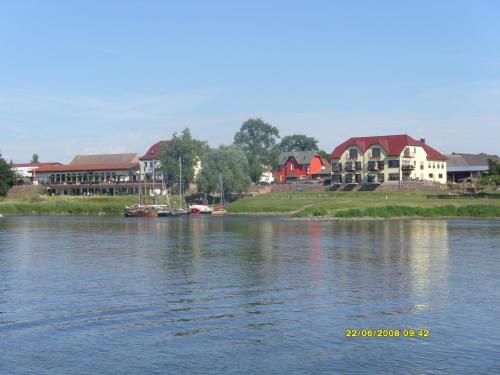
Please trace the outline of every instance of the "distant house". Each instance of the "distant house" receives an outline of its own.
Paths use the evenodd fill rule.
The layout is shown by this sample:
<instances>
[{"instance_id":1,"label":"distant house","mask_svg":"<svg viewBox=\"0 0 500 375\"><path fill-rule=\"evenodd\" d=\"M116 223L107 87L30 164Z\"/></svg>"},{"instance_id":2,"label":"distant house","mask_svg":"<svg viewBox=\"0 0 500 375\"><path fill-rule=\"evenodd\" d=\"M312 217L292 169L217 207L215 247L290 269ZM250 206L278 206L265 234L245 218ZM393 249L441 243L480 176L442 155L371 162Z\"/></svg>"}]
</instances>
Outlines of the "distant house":
<instances>
[{"instance_id":1,"label":"distant house","mask_svg":"<svg viewBox=\"0 0 500 375\"><path fill-rule=\"evenodd\" d=\"M140 172L142 179L146 178L148 180L152 179L154 173L156 180L161 181L161 174L156 174L161 166L160 157L160 153L168 146L169 142L167 141L159 141L151 146L148 150L140 159Z\"/></svg>"},{"instance_id":2,"label":"distant house","mask_svg":"<svg viewBox=\"0 0 500 375\"><path fill-rule=\"evenodd\" d=\"M453 153L447 156L448 160L447 170L448 180L452 182L474 181L480 178L482 174L487 174L489 171L488 159L495 160L500 162L500 158L496 155L478 154L457 153Z\"/></svg>"},{"instance_id":3,"label":"distant house","mask_svg":"<svg viewBox=\"0 0 500 375\"><path fill-rule=\"evenodd\" d=\"M61 163L55 162L40 162L36 163L16 163L11 165L11 169L15 172L16 176L17 183L36 183L36 170L41 167L53 165L61 165Z\"/></svg>"},{"instance_id":4,"label":"distant house","mask_svg":"<svg viewBox=\"0 0 500 375\"><path fill-rule=\"evenodd\" d=\"M65 165L58 164L39 167L36 171L36 178L40 184L50 187L52 193L57 194L76 194L76 195L99 191L101 194L104 190L108 194L115 194L115 189L117 184L134 182L138 180L139 164L139 156L134 153L128 153L124 154L77 155L69 164ZM105 188L101 187L104 185L110 185Z\"/></svg>"},{"instance_id":5,"label":"distant house","mask_svg":"<svg viewBox=\"0 0 500 375\"><path fill-rule=\"evenodd\" d=\"M161 170L161 164L160 155L162 151L168 147L170 141L159 141L151 146L148 150L140 159L140 169L141 179L145 179L148 181L152 181L153 173L155 177L155 181L159 182L163 180L163 176ZM194 177L195 181L201 169L201 162L202 161L198 160L194 168Z\"/></svg>"},{"instance_id":6,"label":"distant house","mask_svg":"<svg viewBox=\"0 0 500 375\"><path fill-rule=\"evenodd\" d=\"M302 151L298 152L285 152L280 154L279 159L278 166L275 172L276 180L281 183L292 181L312 179L329 178L331 173L330 164L327 160L319 156L316 151Z\"/></svg>"},{"instance_id":7,"label":"distant house","mask_svg":"<svg viewBox=\"0 0 500 375\"><path fill-rule=\"evenodd\" d=\"M407 135L386 135L382 136L360 137L351 138L336 147L331 154L332 162L332 183L398 183L402 181L419 180L446 183L447 157L427 144L424 139L417 140Z\"/></svg>"},{"instance_id":8,"label":"distant house","mask_svg":"<svg viewBox=\"0 0 500 375\"><path fill-rule=\"evenodd\" d=\"M272 166L264 166L264 170L259 180L259 183L264 184L272 184L274 181L274 177L273 173Z\"/></svg>"}]
</instances>

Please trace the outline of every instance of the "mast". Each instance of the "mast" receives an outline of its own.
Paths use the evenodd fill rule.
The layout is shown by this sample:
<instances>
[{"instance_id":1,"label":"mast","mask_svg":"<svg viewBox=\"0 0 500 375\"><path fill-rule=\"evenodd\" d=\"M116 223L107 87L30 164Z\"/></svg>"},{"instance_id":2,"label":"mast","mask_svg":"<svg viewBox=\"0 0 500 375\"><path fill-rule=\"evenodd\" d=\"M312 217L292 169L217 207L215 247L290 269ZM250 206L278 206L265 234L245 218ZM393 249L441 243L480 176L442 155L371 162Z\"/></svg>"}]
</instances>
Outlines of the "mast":
<instances>
[{"instance_id":1,"label":"mast","mask_svg":"<svg viewBox=\"0 0 500 375\"><path fill-rule=\"evenodd\" d=\"M181 157L179 157L179 193L180 205L181 211L183 207L182 198L182 168Z\"/></svg>"},{"instance_id":2,"label":"mast","mask_svg":"<svg viewBox=\"0 0 500 375\"><path fill-rule=\"evenodd\" d=\"M224 206L223 201L223 183L222 174L220 174L220 181L219 181L221 189L220 196L220 203L223 207Z\"/></svg>"},{"instance_id":3,"label":"mast","mask_svg":"<svg viewBox=\"0 0 500 375\"><path fill-rule=\"evenodd\" d=\"M155 167L156 163L154 159L153 160L152 162L153 166L153 175L152 173L153 179L152 185L153 193L153 205L157 204L156 203L155 185Z\"/></svg>"}]
</instances>

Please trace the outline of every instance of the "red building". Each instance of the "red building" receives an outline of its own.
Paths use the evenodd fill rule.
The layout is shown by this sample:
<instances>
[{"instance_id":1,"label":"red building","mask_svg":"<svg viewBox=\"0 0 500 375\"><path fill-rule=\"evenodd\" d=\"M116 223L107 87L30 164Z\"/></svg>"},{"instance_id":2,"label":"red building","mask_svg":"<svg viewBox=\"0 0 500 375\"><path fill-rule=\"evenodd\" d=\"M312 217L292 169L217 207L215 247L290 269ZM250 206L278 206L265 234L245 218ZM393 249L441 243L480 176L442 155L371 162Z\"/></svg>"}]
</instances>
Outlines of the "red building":
<instances>
[{"instance_id":1,"label":"red building","mask_svg":"<svg viewBox=\"0 0 500 375\"><path fill-rule=\"evenodd\" d=\"M285 152L280 155L278 167L275 171L275 178L277 182L282 183L290 181L314 179L329 178L331 173L331 166L327 159L322 158L314 151L302 151L300 152Z\"/></svg>"}]
</instances>

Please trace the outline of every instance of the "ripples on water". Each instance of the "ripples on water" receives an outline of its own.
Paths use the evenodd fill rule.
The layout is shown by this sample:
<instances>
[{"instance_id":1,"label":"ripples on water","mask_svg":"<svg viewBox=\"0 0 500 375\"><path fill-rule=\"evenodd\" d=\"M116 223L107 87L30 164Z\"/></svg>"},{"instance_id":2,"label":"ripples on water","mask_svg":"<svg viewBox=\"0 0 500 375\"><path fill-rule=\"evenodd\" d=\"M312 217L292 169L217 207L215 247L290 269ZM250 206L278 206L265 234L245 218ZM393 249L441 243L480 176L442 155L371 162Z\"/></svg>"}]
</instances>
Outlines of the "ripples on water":
<instances>
[{"instance_id":1,"label":"ripples on water","mask_svg":"<svg viewBox=\"0 0 500 375\"><path fill-rule=\"evenodd\" d=\"M0 221L0 373L44 374L49 373L123 374L128 373L407 373L500 373L500 330L497 322L500 310L500 223L496 221L385 221L379 222L297 223L274 218L227 217L223 218L141 219L68 217L9 218ZM345 328L400 328L430 328L429 338L344 338Z\"/></svg>"}]
</instances>

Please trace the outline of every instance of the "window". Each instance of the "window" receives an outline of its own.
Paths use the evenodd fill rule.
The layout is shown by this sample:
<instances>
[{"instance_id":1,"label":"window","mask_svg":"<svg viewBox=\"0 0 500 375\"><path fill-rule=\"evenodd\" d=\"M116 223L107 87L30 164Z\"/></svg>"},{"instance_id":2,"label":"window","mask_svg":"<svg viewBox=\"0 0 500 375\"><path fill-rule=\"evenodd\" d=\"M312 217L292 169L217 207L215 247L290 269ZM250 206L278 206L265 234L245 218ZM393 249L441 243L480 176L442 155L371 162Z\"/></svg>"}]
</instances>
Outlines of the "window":
<instances>
[{"instance_id":1,"label":"window","mask_svg":"<svg viewBox=\"0 0 500 375\"><path fill-rule=\"evenodd\" d=\"M399 160L388 160L388 167L391 168L399 168L400 165Z\"/></svg>"},{"instance_id":2,"label":"window","mask_svg":"<svg viewBox=\"0 0 500 375\"><path fill-rule=\"evenodd\" d=\"M368 164L368 170L372 171L376 169L376 162L374 161L369 161Z\"/></svg>"},{"instance_id":3,"label":"window","mask_svg":"<svg viewBox=\"0 0 500 375\"><path fill-rule=\"evenodd\" d=\"M345 177L346 183L352 183L353 179L352 177L354 176L351 174L347 174Z\"/></svg>"},{"instance_id":4,"label":"window","mask_svg":"<svg viewBox=\"0 0 500 375\"><path fill-rule=\"evenodd\" d=\"M380 148L372 148L372 158L379 158L380 156Z\"/></svg>"},{"instance_id":5,"label":"window","mask_svg":"<svg viewBox=\"0 0 500 375\"><path fill-rule=\"evenodd\" d=\"M384 183L384 173L379 173L378 176L378 182L382 183L383 181Z\"/></svg>"},{"instance_id":6,"label":"window","mask_svg":"<svg viewBox=\"0 0 500 375\"><path fill-rule=\"evenodd\" d=\"M335 183L342 183L342 176L340 175L334 175L332 178L332 182Z\"/></svg>"},{"instance_id":7,"label":"window","mask_svg":"<svg viewBox=\"0 0 500 375\"><path fill-rule=\"evenodd\" d=\"M424 170L424 163L422 160L420 163L420 170Z\"/></svg>"},{"instance_id":8,"label":"window","mask_svg":"<svg viewBox=\"0 0 500 375\"><path fill-rule=\"evenodd\" d=\"M362 183L362 178L361 174L355 174L355 182L358 183Z\"/></svg>"},{"instance_id":9,"label":"window","mask_svg":"<svg viewBox=\"0 0 500 375\"><path fill-rule=\"evenodd\" d=\"M400 174L398 173L390 173L389 176L389 181L399 181L400 179Z\"/></svg>"},{"instance_id":10,"label":"window","mask_svg":"<svg viewBox=\"0 0 500 375\"><path fill-rule=\"evenodd\" d=\"M433 173L429 173L429 178L433 178Z\"/></svg>"},{"instance_id":11,"label":"window","mask_svg":"<svg viewBox=\"0 0 500 375\"><path fill-rule=\"evenodd\" d=\"M340 171L342 170L342 166L340 162L333 162L332 165L332 170L335 171Z\"/></svg>"},{"instance_id":12,"label":"window","mask_svg":"<svg viewBox=\"0 0 500 375\"><path fill-rule=\"evenodd\" d=\"M358 155L357 149L349 149L349 158L351 159L355 159L359 156Z\"/></svg>"},{"instance_id":13,"label":"window","mask_svg":"<svg viewBox=\"0 0 500 375\"><path fill-rule=\"evenodd\" d=\"M293 171L294 169L293 163L294 162L290 163L290 171Z\"/></svg>"},{"instance_id":14,"label":"window","mask_svg":"<svg viewBox=\"0 0 500 375\"><path fill-rule=\"evenodd\" d=\"M444 178L443 177L443 174L439 174L438 177L440 179Z\"/></svg>"},{"instance_id":15,"label":"window","mask_svg":"<svg viewBox=\"0 0 500 375\"><path fill-rule=\"evenodd\" d=\"M367 177L367 181L368 183L372 183L375 182L375 177L377 177L373 174L369 174Z\"/></svg>"},{"instance_id":16,"label":"window","mask_svg":"<svg viewBox=\"0 0 500 375\"><path fill-rule=\"evenodd\" d=\"M355 169L357 170L361 170L362 168L361 162L355 162Z\"/></svg>"},{"instance_id":17,"label":"window","mask_svg":"<svg viewBox=\"0 0 500 375\"><path fill-rule=\"evenodd\" d=\"M349 171L352 170L353 170L353 163L351 162L346 162L345 169Z\"/></svg>"},{"instance_id":18,"label":"window","mask_svg":"<svg viewBox=\"0 0 500 375\"><path fill-rule=\"evenodd\" d=\"M379 170L383 170L384 168L384 164L385 164L384 160L379 161L377 162L377 166Z\"/></svg>"}]
</instances>

